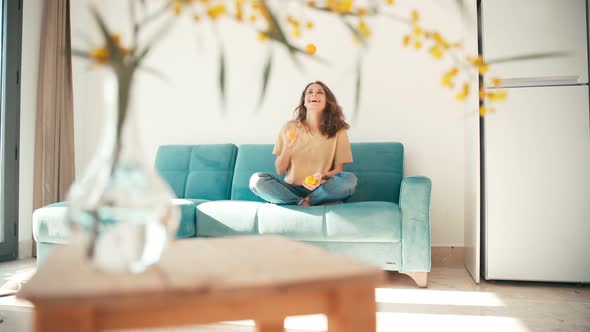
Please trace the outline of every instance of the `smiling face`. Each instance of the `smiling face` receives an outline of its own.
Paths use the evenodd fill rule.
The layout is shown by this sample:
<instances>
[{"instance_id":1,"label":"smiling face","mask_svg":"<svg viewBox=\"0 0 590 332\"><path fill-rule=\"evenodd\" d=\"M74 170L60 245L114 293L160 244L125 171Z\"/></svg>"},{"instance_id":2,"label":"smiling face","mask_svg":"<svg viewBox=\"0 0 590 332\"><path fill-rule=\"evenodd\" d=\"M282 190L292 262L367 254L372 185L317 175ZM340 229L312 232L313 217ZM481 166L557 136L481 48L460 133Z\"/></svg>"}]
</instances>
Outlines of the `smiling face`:
<instances>
[{"instance_id":1,"label":"smiling face","mask_svg":"<svg viewBox=\"0 0 590 332\"><path fill-rule=\"evenodd\" d=\"M320 112L324 110L326 106L326 92L321 84L313 83L306 89L304 97L304 104L307 110L320 111Z\"/></svg>"}]
</instances>

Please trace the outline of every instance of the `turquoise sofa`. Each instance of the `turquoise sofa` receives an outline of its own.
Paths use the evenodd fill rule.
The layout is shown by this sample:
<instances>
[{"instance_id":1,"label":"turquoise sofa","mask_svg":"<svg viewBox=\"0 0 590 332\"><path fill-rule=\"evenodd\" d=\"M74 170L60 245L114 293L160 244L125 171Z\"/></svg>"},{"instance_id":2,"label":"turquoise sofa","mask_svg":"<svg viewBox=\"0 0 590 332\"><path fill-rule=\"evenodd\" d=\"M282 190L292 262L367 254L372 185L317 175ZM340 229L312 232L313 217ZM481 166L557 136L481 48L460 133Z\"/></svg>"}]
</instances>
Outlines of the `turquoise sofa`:
<instances>
[{"instance_id":1,"label":"turquoise sofa","mask_svg":"<svg viewBox=\"0 0 590 332\"><path fill-rule=\"evenodd\" d=\"M344 204L307 207L277 205L266 203L249 190L249 177L256 172L275 173L271 144L238 146L231 144L190 145L173 145L161 146L157 153L155 164L156 169L172 188L178 198L174 202L180 206L182 217L176 238L233 236L240 235L277 234L356 257L364 261L378 265L384 269L406 273L415 279L419 286L426 286L427 275L431 267L430 227L429 214L431 182L427 177L417 176L403 177L403 145L399 143L352 143L354 162L346 166L345 170L354 173L358 179L357 191ZM59 203L34 211L34 230L38 245L37 249L38 259L42 260L53 246L68 242L68 232L65 220L65 204Z\"/></svg>"}]
</instances>

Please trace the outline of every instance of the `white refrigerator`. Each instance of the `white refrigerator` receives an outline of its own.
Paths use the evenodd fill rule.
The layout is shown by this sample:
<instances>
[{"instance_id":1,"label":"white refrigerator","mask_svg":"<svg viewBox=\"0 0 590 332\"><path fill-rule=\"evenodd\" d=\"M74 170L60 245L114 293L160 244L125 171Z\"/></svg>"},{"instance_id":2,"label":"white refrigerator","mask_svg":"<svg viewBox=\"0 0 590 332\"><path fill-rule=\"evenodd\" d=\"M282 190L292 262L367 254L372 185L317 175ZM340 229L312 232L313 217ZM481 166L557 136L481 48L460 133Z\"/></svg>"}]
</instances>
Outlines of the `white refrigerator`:
<instances>
[{"instance_id":1,"label":"white refrigerator","mask_svg":"<svg viewBox=\"0 0 590 332\"><path fill-rule=\"evenodd\" d=\"M502 78L501 88L507 90L507 100L488 105L497 111L484 117L481 135L482 143L482 160L481 269L481 276L487 280L516 280L562 282L590 282L590 117L588 75L588 22L589 10L587 0L481 0L481 40L484 60L492 63L491 70L485 74L484 88L488 91L495 91L488 81L493 77ZM536 57L514 60L524 54L553 54L550 58Z\"/></svg>"}]
</instances>

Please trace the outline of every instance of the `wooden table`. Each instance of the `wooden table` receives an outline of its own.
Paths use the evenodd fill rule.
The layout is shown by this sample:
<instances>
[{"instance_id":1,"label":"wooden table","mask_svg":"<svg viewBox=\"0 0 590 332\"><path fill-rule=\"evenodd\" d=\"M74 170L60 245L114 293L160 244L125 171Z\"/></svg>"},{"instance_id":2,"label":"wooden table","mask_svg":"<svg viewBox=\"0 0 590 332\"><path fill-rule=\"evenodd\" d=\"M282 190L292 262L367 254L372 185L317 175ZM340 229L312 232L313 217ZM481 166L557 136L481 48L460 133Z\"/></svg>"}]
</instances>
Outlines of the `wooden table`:
<instances>
[{"instance_id":1,"label":"wooden table","mask_svg":"<svg viewBox=\"0 0 590 332\"><path fill-rule=\"evenodd\" d=\"M286 316L323 313L327 314L329 331L372 332L376 330L376 309L374 287L384 279L384 272L377 268L317 247L276 236L250 236L212 239L192 239L176 241L164 253L160 262L141 274L106 274L95 270L89 262L85 261L80 250L70 245L56 248L41 266L33 277L16 296L32 301L35 307L35 331L73 331L80 332L110 329L136 328L202 324L223 321L254 319L259 332L284 331L283 324Z\"/></svg>"}]
</instances>

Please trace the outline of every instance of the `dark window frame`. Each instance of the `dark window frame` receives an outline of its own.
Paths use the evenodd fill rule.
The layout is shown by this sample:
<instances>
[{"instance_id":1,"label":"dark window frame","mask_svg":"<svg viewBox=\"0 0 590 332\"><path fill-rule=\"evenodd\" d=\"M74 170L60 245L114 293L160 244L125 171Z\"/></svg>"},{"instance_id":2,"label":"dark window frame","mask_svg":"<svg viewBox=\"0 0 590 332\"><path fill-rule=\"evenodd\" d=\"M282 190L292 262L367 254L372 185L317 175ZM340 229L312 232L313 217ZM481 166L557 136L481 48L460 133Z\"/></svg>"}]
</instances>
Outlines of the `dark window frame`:
<instances>
[{"instance_id":1,"label":"dark window frame","mask_svg":"<svg viewBox=\"0 0 590 332\"><path fill-rule=\"evenodd\" d=\"M3 167L1 167L2 185L0 196L1 211L0 218L0 227L2 227L3 240L0 244L0 262L18 259L18 248L19 178L19 154L20 120L21 66L22 38L22 0L1 0L3 8L2 17L2 55L1 77L0 122L3 146L0 150L2 154Z\"/></svg>"}]
</instances>

